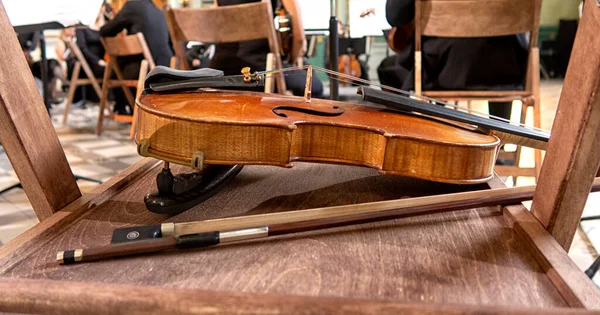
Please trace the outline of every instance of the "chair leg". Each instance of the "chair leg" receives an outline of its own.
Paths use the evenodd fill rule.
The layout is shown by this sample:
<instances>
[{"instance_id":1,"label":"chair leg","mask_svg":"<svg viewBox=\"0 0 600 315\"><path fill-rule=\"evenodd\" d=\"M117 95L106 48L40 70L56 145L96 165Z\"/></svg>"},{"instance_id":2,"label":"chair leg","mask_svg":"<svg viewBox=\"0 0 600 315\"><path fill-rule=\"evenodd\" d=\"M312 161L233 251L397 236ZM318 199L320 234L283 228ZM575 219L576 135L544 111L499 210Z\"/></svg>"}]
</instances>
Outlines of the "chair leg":
<instances>
[{"instance_id":1,"label":"chair leg","mask_svg":"<svg viewBox=\"0 0 600 315\"><path fill-rule=\"evenodd\" d=\"M106 106L108 99L109 87L110 77L112 73L112 65L114 58L110 58L106 66L102 86L102 92L100 97L99 112L97 126L96 131L96 135L100 135L102 131L103 122L104 116L104 110Z\"/></svg>"},{"instance_id":2,"label":"chair leg","mask_svg":"<svg viewBox=\"0 0 600 315\"><path fill-rule=\"evenodd\" d=\"M170 63L170 68L177 69L177 58L178 57L174 56L172 58L171 56Z\"/></svg>"},{"instance_id":3,"label":"chair leg","mask_svg":"<svg viewBox=\"0 0 600 315\"><path fill-rule=\"evenodd\" d=\"M149 66L149 64L147 60L142 60L140 68L140 70L138 78L138 84L136 94L136 101L138 100L143 90L144 80L148 72ZM133 139L135 134L135 131L137 123L138 109L137 104L135 104L133 108L133 116L132 125L130 131L130 138Z\"/></svg>"},{"instance_id":4,"label":"chair leg","mask_svg":"<svg viewBox=\"0 0 600 315\"><path fill-rule=\"evenodd\" d=\"M131 92L130 88L123 84L121 86L128 101L132 107L132 110L134 106L135 108L135 101L134 97ZM113 69L119 81L125 81L125 80L119 67L116 63L113 63Z\"/></svg>"},{"instance_id":5,"label":"chair leg","mask_svg":"<svg viewBox=\"0 0 600 315\"><path fill-rule=\"evenodd\" d=\"M539 52L537 47L532 54L532 79L533 101L533 125L537 128L541 128L541 107L540 84L540 79L539 72L540 74ZM539 174L543 162L542 159L542 152L539 150L535 150L535 157L536 179Z\"/></svg>"},{"instance_id":6,"label":"chair leg","mask_svg":"<svg viewBox=\"0 0 600 315\"><path fill-rule=\"evenodd\" d=\"M65 125L67 124L68 116L73 101L74 95L76 91L78 83L79 73L81 68L81 64L78 62L76 62L74 70L71 79L67 101L65 107L65 111L64 111L62 124Z\"/></svg>"}]
</instances>

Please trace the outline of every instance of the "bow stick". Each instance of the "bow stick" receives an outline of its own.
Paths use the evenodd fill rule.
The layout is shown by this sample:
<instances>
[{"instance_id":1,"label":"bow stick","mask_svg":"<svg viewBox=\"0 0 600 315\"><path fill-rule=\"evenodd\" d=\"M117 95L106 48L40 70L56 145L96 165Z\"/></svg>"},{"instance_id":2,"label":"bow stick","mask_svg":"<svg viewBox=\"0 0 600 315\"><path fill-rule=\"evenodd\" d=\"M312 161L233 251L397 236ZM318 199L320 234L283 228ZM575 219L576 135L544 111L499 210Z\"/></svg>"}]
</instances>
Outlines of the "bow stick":
<instances>
[{"instance_id":1,"label":"bow stick","mask_svg":"<svg viewBox=\"0 0 600 315\"><path fill-rule=\"evenodd\" d=\"M113 241L120 238L124 234L126 239L136 235L133 242L108 245L103 247L62 251L57 254L57 260L61 265L122 256L151 253L168 250L205 247L219 244L293 233L361 223L393 219L406 216L446 212L466 209L474 207L512 204L532 199L535 186L523 186L521 187L505 188L385 201L276 213L246 216L182 223L166 223L155 225L116 229L113 234ZM600 178L596 178L591 190L593 192L600 190ZM146 235L151 235L151 239L139 240L143 230Z\"/></svg>"}]
</instances>

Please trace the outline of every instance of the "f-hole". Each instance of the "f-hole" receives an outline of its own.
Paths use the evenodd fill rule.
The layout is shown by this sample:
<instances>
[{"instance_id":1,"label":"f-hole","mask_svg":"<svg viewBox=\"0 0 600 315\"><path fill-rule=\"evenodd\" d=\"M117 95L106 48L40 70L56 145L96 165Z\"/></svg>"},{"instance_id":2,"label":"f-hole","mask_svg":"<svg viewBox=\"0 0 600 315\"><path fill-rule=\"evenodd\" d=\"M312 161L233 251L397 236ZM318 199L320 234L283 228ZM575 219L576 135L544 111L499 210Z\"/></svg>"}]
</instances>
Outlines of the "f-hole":
<instances>
[{"instance_id":1,"label":"f-hole","mask_svg":"<svg viewBox=\"0 0 600 315\"><path fill-rule=\"evenodd\" d=\"M311 115L326 117L333 117L342 115L344 113L344 109L337 106L332 106L333 112L329 112L310 109L290 106L278 106L272 109L274 114L281 117L285 118L289 117L282 111L290 111L303 113Z\"/></svg>"}]
</instances>

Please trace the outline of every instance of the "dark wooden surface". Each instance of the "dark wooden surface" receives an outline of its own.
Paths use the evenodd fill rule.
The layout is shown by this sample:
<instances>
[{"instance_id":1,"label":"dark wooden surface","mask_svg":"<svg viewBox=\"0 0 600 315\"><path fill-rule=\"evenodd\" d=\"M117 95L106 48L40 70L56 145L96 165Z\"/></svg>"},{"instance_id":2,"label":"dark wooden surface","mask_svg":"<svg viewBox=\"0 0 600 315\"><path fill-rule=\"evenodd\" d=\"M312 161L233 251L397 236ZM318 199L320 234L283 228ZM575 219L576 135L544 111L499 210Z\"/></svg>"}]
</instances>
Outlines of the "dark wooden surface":
<instances>
[{"instance_id":1,"label":"dark wooden surface","mask_svg":"<svg viewBox=\"0 0 600 315\"><path fill-rule=\"evenodd\" d=\"M430 183L396 176L379 175L371 169L355 167L298 163L293 169L262 166L246 167L236 179L233 185L198 207L171 218L147 212L142 202L144 194L154 189L154 177L160 165L106 202L90 209L66 227L54 226L59 232L37 240L37 244L0 261L0 277L98 282L202 289L226 292L246 292L393 300L412 303L446 303L540 307L566 306L565 302L549 279L495 207L416 217L385 222L284 236L251 243L222 246L204 250L181 251L61 267L55 261L56 251L109 244L112 230L118 227L167 221L182 222L235 215L261 213L346 204L455 191L461 186Z\"/></svg>"}]
</instances>

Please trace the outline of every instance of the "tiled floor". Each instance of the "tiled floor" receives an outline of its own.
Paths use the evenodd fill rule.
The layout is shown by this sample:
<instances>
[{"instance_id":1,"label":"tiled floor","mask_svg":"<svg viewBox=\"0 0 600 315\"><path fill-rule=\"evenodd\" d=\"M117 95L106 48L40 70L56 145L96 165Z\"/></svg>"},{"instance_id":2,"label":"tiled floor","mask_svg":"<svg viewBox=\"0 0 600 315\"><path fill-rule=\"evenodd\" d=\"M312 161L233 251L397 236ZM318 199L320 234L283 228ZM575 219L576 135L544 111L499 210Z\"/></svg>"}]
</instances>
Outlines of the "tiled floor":
<instances>
[{"instance_id":1,"label":"tiled floor","mask_svg":"<svg viewBox=\"0 0 600 315\"><path fill-rule=\"evenodd\" d=\"M73 108L69 117L68 128L61 125L64 103L52 109L53 122L73 172L77 175L103 180L108 179L123 169L139 160L135 145L128 139L129 125L114 122L106 124L105 132L99 137L94 135L95 123L98 115L97 105L89 104L87 109ZM22 189L15 189L0 196L0 244L5 243L37 223L38 221ZM587 269L598 254L596 249L600 249L600 221L586 221L581 224L570 253L577 264L583 269ZM542 128L550 131L562 85L562 81L542 81ZM18 182L4 151L0 147L0 190ZM600 193L590 196L583 216L600 215ZM524 149L521 165L533 165L533 150ZM98 184L80 179L79 185L84 194ZM535 183L533 178L519 178L516 185L529 185ZM476 110L487 111L485 103L474 104ZM513 117L518 117L520 106L514 106ZM600 274L593 279L600 285ZM508 178L507 183L512 184L512 178Z\"/></svg>"},{"instance_id":2,"label":"tiled floor","mask_svg":"<svg viewBox=\"0 0 600 315\"><path fill-rule=\"evenodd\" d=\"M141 158L137 153L135 144L128 138L129 132L129 125L115 122L106 122L103 134L99 137L94 134L95 123L98 115L98 107L94 104L88 104L88 109L72 108L67 127L62 126L62 114L64 110L64 103L52 109L53 122L69 163L74 174L103 181L109 179L121 170L134 163ZM0 195L0 244L5 243L36 224L38 221L23 190L18 188ZM18 180L3 149L0 148L0 190L15 184ZM98 184L80 179L78 183L80 188L84 193L94 188Z\"/></svg>"}]
</instances>

